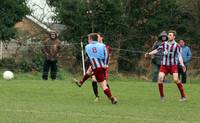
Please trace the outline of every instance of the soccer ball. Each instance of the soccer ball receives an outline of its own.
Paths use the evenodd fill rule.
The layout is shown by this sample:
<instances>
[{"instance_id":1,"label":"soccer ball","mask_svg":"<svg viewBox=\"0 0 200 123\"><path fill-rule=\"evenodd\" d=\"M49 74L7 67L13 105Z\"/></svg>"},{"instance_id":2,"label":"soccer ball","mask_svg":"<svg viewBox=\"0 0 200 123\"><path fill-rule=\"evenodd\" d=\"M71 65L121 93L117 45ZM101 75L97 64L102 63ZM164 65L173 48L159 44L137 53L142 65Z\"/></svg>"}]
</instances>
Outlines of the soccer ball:
<instances>
[{"instance_id":1,"label":"soccer ball","mask_svg":"<svg viewBox=\"0 0 200 123\"><path fill-rule=\"evenodd\" d=\"M5 71L3 74L3 78L6 80L10 80L14 78L14 76L13 72L9 71Z\"/></svg>"}]
</instances>

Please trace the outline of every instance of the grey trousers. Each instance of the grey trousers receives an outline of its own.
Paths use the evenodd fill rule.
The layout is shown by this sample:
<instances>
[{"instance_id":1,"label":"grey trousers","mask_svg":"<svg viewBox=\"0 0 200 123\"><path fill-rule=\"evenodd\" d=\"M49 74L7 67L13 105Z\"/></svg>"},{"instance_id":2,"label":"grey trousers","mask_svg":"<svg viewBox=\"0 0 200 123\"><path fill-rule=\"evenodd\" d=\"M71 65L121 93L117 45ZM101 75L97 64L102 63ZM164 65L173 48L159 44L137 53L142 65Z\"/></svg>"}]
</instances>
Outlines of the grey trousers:
<instances>
[{"instance_id":1,"label":"grey trousers","mask_svg":"<svg viewBox=\"0 0 200 123\"><path fill-rule=\"evenodd\" d=\"M158 80L158 76L160 68L160 65L156 64L153 64L152 62L153 67L152 74L152 82L157 82Z\"/></svg>"}]
</instances>

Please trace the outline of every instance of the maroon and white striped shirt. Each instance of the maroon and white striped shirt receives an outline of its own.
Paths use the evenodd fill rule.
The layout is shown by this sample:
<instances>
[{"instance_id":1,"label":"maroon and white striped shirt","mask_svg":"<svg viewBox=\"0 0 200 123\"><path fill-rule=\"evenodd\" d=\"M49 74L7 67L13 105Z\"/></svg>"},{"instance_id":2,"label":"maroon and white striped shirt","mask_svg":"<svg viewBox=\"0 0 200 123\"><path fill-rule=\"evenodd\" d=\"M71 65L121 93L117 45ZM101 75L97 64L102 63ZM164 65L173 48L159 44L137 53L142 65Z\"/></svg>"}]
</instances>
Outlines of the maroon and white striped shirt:
<instances>
[{"instance_id":1,"label":"maroon and white striped shirt","mask_svg":"<svg viewBox=\"0 0 200 123\"><path fill-rule=\"evenodd\" d=\"M156 49L160 52L160 51L163 52L163 56L162 60L161 65L170 66L174 65L178 65L178 58L180 54L181 56L180 51L180 47L178 43L174 41L171 42L168 41L164 42Z\"/></svg>"}]
</instances>

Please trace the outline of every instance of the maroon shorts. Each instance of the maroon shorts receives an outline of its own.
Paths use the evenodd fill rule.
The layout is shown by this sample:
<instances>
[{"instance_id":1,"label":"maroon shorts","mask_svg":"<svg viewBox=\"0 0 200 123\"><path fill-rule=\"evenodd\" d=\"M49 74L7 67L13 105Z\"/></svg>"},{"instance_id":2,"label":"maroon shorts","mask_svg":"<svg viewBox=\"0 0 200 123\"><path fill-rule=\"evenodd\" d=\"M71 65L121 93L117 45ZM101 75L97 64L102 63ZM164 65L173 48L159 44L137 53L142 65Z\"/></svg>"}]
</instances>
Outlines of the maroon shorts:
<instances>
[{"instance_id":1,"label":"maroon shorts","mask_svg":"<svg viewBox=\"0 0 200 123\"><path fill-rule=\"evenodd\" d=\"M96 78L97 82L103 82L105 79L105 73L106 69L102 68L97 68L93 70L94 74Z\"/></svg>"},{"instance_id":2,"label":"maroon shorts","mask_svg":"<svg viewBox=\"0 0 200 123\"><path fill-rule=\"evenodd\" d=\"M164 72L166 74L171 73L169 74L178 73L178 66L177 65L167 66L161 65L160 70L160 72Z\"/></svg>"},{"instance_id":3,"label":"maroon shorts","mask_svg":"<svg viewBox=\"0 0 200 123\"><path fill-rule=\"evenodd\" d=\"M106 68L105 73L105 78L104 79L108 80L108 68Z\"/></svg>"}]
</instances>

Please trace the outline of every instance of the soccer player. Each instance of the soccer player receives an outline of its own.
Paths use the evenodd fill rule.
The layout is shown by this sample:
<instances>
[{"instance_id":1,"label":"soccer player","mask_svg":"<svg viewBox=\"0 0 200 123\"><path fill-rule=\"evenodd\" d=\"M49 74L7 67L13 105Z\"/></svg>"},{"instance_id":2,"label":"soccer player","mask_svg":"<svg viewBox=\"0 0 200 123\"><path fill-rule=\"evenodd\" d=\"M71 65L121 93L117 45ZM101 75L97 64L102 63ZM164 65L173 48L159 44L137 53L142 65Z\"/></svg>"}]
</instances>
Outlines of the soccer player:
<instances>
[{"instance_id":1,"label":"soccer player","mask_svg":"<svg viewBox=\"0 0 200 123\"><path fill-rule=\"evenodd\" d=\"M180 48L179 44L175 41L176 33L175 31L169 31L168 36L168 41L164 42L156 49L150 52L145 54L145 57L147 57L150 55L152 55L157 53L160 52L158 51L163 52L164 55L163 56L161 65L159 73L158 81L158 85L160 94L161 101L164 101L164 97L163 82L164 77L169 73L173 75L173 81L176 83L181 95L181 97L180 101L187 101L186 96L184 92L183 86L179 79L178 78L178 64L180 61L180 63L184 72L186 69L184 65L182 57L180 52ZM179 62L178 61L179 59Z\"/></svg>"},{"instance_id":2,"label":"soccer player","mask_svg":"<svg viewBox=\"0 0 200 123\"><path fill-rule=\"evenodd\" d=\"M92 83L93 91L95 96L95 100L93 101L97 102L99 99L98 88L97 81L94 75L92 77ZM110 49L109 45L106 44L106 46L105 44L108 55L106 62L107 65L109 62L110 53ZM104 37L102 33L98 33L98 41L99 43L103 43L103 37ZM105 73L105 78L104 78L107 82L108 79L108 68L107 66ZM108 82L107 84L107 85L110 90L110 85L109 87Z\"/></svg>"},{"instance_id":3,"label":"soccer player","mask_svg":"<svg viewBox=\"0 0 200 123\"><path fill-rule=\"evenodd\" d=\"M110 99L112 104L116 104L117 102L117 100L112 94L106 83L106 80L104 79L105 75L105 71L108 66L107 62L106 62L108 55L105 45L102 43L97 42L98 38L98 34L96 33L92 33L88 35L88 43L85 48L86 53L89 58L90 62L90 66L87 71L83 78L79 81L75 80L74 81L80 88L86 80L93 74L95 75L97 81L104 91L105 95Z\"/></svg>"}]
</instances>

